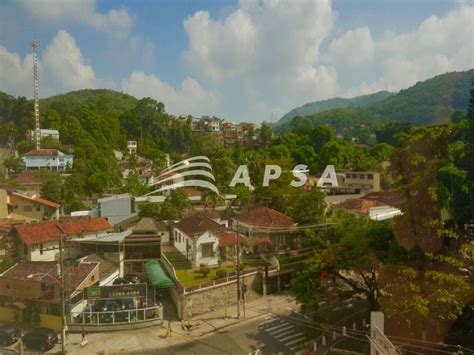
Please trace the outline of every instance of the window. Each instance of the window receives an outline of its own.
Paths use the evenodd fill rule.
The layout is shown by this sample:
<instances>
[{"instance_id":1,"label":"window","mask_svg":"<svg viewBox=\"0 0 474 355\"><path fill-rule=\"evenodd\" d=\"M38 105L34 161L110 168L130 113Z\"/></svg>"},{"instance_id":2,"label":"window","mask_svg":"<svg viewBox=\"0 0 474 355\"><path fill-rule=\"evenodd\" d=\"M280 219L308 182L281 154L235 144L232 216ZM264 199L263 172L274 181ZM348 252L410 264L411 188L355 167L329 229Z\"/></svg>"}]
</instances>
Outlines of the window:
<instances>
[{"instance_id":1,"label":"window","mask_svg":"<svg viewBox=\"0 0 474 355\"><path fill-rule=\"evenodd\" d=\"M28 248L26 244L23 244L23 254L27 255L28 253Z\"/></svg>"},{"instance_id":2,"label":"window","mask_svg":"<svg viewBox=\"0 0 474 355\"><path fill-rule=\"evenodd\" d=\"M202 258L209 258L213 256L213 243L207 243L201 245L202 251Z\"/></svg>"},{"instance_id":3,"label":"window","mask_svg":"<svg viewBox=\"0 0 474 355\"><path fill-rule=\"evenodd\" d=\"M43 255L43 245L41 242L40 247L40 254Z\"/></svg>"},{"instance_id":4,"label":"window","mask_svg":"<svg viewBox=\"0 0 474 355\"><path fill-rule=\"evenodd\" d=\"M367 174L367 178L370 180L374 179L373 178L373 174Z\"/></svg>"},{"instance_id":5,"label":"window","mask_svg":"<svg viewBox=\"0 0 474 355\"><path fill-rule=\"evenodd\" d=\"M32 206L25 206L27 205L23 206L23 212L32 212L33 209Z\"/></svg>"},{"instance_id":6,"label":"window","mask_svg":"<svg viewBox=\"0 0 474 355\"><path fill-rule=\"evenodd\" d=\"M36 208L37 211L41 211L41 207L39 204Z\"/></svg>"}]
</instances>

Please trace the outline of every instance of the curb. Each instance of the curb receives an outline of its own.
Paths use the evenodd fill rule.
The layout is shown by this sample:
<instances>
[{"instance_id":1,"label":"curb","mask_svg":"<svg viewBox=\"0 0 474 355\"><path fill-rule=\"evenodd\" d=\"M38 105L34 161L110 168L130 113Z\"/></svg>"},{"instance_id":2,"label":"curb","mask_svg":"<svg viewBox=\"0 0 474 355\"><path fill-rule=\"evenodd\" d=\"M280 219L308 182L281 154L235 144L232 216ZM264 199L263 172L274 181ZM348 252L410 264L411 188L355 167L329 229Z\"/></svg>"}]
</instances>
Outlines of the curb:
<instances>
[{"instance_id":1,"label":"curb","mask_svg":"<svg viewBox=\"0 0 474 355\"><path fill-rule=\"evenodd\" d=\"M199 338L210 334L215 333L221 330L234 325L259 318L260 317L267 316L271 313L266 313L264 314L259 314L249 317L239 319L231 323L218 327L214 327L214 329L209 331L204 332L196 336L190 335L196 338Z\"/></svg>"}]
</instances>

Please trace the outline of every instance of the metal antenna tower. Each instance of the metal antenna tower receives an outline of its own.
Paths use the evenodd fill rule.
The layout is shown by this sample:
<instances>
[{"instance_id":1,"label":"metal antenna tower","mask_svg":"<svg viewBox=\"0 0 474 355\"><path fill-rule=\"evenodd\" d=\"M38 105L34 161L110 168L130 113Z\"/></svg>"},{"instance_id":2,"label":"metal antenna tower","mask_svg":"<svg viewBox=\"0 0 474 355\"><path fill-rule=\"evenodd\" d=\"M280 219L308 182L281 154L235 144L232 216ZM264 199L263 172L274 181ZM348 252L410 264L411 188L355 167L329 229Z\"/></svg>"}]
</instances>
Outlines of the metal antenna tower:
<instances>
[{"instance_id":1,"label":"metal antenna tower","mask_svg":"<svg viewBox=\"0 0 474 355\"><path fill-rule=\"evenodd\" d=\"M34 105L35 127L35 131L34 135L35 141L35 146L36 150L40 150L40 130L39 107L39 101L38 94L39 84L38 71L37 54L36 50L39 46L38 41L34 40L30 43L33 51L33 70L34 88L33 92L34 96Z\"/></svg>"}]
</instances>

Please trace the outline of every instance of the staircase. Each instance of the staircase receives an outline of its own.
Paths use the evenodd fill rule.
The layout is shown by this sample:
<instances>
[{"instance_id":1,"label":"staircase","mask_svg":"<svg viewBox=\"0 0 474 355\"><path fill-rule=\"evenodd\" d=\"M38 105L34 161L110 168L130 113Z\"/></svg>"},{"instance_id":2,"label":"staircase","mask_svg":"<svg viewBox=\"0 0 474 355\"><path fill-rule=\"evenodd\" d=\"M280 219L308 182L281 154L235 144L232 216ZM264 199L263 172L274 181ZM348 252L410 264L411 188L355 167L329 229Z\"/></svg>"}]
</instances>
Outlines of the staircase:
<instances>
[{"instance_id":1,"label":"staircase","mask_svg":"<svg viewBox=\"0 0 474 355\"><path fill-rule=\"evenodd\" d=\"M173 266L176 270L188 270L192 268L191 260L187 260L185 256L176 248L173 245L169 244L164 244L166 245L162 245L162 252Z\"/></svg>"}]
</instances>

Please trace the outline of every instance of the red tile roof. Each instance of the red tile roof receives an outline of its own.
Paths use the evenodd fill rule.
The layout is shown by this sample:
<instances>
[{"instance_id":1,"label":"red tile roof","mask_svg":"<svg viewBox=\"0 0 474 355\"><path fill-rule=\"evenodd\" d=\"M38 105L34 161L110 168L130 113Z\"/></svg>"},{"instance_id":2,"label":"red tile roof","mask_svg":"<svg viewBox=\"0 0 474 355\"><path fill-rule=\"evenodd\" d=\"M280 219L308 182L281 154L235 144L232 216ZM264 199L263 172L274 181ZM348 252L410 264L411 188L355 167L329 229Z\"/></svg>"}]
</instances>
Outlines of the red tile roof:
<instances>
[{"instance_id":1,"label":"red tile roof","mask_svg":"<svg viewBox=\"0 0 474 355\"><path fill-rule=\"evenodd\" d=\"M24 156L57 156L61 153L56 149L41 149L39 150L32 150L24 154Z\"/></svg>"},{"instance_id":2,"label":"red tile roof","mask_svg":"<svg viewBox=\"0 0 474 355\"><path fill-rule=\"evenodd\" d=\"M189 217L184 218L173 226L177 228L186 234L191 237L197 237L207 232L221 233L225 228L203 214L198 213Z\"/></svg>"},{"instance_id":3,"label":"red tile roof","mask_svg":"<svg viewBox=\"0 0 474 355\"><path fill-rule=\"evenodd\" d=\"M374 200L387 205L398 207L403 203L403 199L398 193L391 191L382 191L378 192L372 192L362 197L362 199L369 200Z\"/></svg>"},{"instance_id":4,"label":"red tile roof","mask_svg":"<svg viewBox=\"0 0 474 355\"><path fill-rule=\"evenodd\" d=\"M258 208L242 214L236 216L231 218L244 224L265 229L270 227L275 228L287 228L292 227L297 225L292 218L284 214L270 208L266 207L258 207Z\"/></svg>"},{"instance_id":5,"label":"red tile roof","mask_svg":"<svg viewBox=\"0 0 474 355\"><path fill-rule=\"evenodd\" d=\"M0 232L2 232L9 233L15 225L17 225L25 223L25 220L17 219L4 218L0 219Z\"/></svg>"},{"instance_id":6,"label":"red tile roof","mask_svg":"<svg viewBox=\"0 0 474 355\"><path fill-rule=\"evenodd\" d=\"M52 201L51 201L38 197L33 198L19 193L13 192L12 195L13 195L20 198L31 201L32 202L44 205L56 209L60 207L61 205Z\"/></svg>"},{"instance_id":7,"label":"red tile roof","mask_svg":"<svg viewBox=\"0 0 474 355\"><path fill-rule=\"evenodd\" d=\"M58 284L59 280L55 270L57 262L38 262L24 261L24 259L6 271L2 276L2 277L15 280L41 282L47 284ZM77 263L66 268L64 276L65 288L70 293L77 289L80 285L95 268L99 266L99 263L93 262L85 262L81 263Z\"/></svg>"},{"instance_id":8,"label":"red tile roof","mask_svg":"<svg viewBox=\"0 0 474 355\"><path fill-rule=\"evenodd\" d=\"M60 221L56 220L47 221L43 222L26 224L15 226L16 231L23 242L27 245L31 245L58 240L61 236L62 230L68 236L78 235L110 230L112 227L108 221L104 218L72 218Z\"/></svg>"},{"instance_id":9,"label":"red tile roof","mask_svg":"<svg viewBox=\"0 0 474 355\"><path fill-rule=\"evenodd\" d=\"M41 181L38 176L38 171L28 171L22 173L13 179L17 184L22 185L36 185L41 184Z\"/></svg>"},{"instance_id":10,"label":"red tile roof","mask_svg":"<svg viewBox=\"0 0 474 355\"><path fill-rule=\"evenodd\" d=\"M346 210L346 211L360 214L364 214L364 215L369 213L370 208L380 206L386 206L386 204L380 202L375 200L369 200L362 198L358 199L348 199L340 203L336 204L332 206L333 208Z\"/></svg>"},{"instance_id":11,"label":"red tile roof","mask_svg":"<svg viewBox=\"0 0 474 355\"><path fill-rule=\"evenodd\" d=\"M227 232L219 235L218 234L219 244L220 247L224 247L233 246L237 244L237 233L235 232ZM247 238L240 234L239 235L239 243L242 244L246 244L247 242Z\"/></svg>"}]
</instances>

